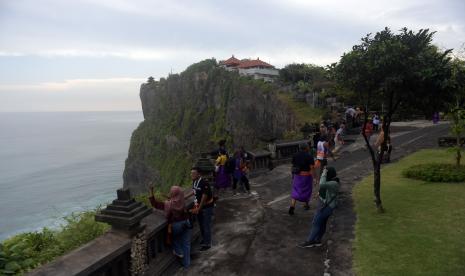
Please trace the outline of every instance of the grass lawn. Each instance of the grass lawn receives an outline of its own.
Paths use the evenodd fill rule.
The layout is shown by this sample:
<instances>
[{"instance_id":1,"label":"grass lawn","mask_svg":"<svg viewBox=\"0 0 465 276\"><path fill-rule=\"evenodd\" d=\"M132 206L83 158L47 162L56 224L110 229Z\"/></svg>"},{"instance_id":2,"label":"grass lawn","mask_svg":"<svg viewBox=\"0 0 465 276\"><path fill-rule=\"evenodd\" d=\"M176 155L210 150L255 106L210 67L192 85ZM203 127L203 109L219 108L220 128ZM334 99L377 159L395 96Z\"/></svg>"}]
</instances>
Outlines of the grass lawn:
<instances>
[{"instance_id":1,"label":"grass lawn","mask_svg":"<svg viewBox=\"0 0 465 276\"><path fill-rule=\"evenodd\" d=\"M403 159L396 163L383 167L382 174L381 195L386 212L382 214L377 213L373 201L373 176L368 177L354 187L354 200L357 219L355 230L356 236L354 243L354 270L357 275L465 275L465 183L432 183L404 178L401 174L403 169L415 164L435 162L454 163L454 155L444 150L422 150Z\"/></svg>"},{"instance_id":2,"label":"grass lawn","mask_svg":"<svg viewBox=\"0 0 465 276\"><path fill-rule=\"evenodd\" d=\"M282 92L277 94L278 98L289 106L296 116L297 122L302 127L305 123L319 123L321 120L325 110L318 108L314 108L310 107L307 103L303 102L295 101L289 93L284 93Z\"/></svg>"}]
</instances>

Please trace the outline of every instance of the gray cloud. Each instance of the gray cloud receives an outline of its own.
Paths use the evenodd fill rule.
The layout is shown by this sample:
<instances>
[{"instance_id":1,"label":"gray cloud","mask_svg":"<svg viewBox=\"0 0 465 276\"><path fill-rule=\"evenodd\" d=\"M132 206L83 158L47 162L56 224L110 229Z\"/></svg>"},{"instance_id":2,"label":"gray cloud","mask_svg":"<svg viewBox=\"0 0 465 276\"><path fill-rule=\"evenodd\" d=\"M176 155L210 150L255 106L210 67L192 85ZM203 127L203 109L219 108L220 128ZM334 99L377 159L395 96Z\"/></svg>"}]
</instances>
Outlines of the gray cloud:
<instances>
[{"instance_id":1,"label":"gray cloud","mask_svg":"<svg viewBox=\"0 0 465 276\"><path fill-rule=\"evenodd\" d=\"M292 62L305 62L323 65L336 61L366 34L382 30L386 25L395 31L403 27L412 29L429 28L436 32L435 43L444 48L459 48L465 41L465 20L462 15L465 8L464 1L417 0L409 1L397 0L381 1L290 0L286 1L270 0L204 1L98 0L65 1L57 0L19 0L0 2L0 83L36 83L87 78L101 78L163 76L172 69L177 73L193 62L212 57L222 59L234 54L240 57L259 57L279 67ZM18 69L11 73L11 67Z\"/></svg>"}]
</instances>

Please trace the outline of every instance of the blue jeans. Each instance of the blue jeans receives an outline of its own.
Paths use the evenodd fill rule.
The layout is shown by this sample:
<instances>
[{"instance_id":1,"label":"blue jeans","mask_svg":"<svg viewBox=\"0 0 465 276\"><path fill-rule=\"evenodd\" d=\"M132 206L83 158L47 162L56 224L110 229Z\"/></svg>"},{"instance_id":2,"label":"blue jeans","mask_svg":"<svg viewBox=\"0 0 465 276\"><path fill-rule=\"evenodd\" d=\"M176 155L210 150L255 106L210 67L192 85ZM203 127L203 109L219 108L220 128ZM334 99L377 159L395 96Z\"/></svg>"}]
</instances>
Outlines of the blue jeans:
<instances>
[{"instance_id":1,"label":"blue jeans","mask_svg":"<svg viewBox=\"0 0 465 276\"><path fill-rule=\"evenodd\" d=\"M212 242L211 241L211 225L213 213L213 207L210 207L206 208L202 208L198 215L197 216L201 233L202 238L201 245L204 246L211 246Z\"/></svg>"},{"instance_id":2,"label":"blue jeans","mask_svg":"<svg viewBox=\"0 0 465 276\"><path fill-rule=\"evenodd\" d=\"M326 226L327 222L333 211L333 208L326 206L323 209L323 204L320 202L318 209L313 219L312 228L308 238L307 241L320 242L324 235L326 230Z\"/></svg>"},{"instance_id":3,"label":"blue jeans","mask_svg":"<svg viewBox=\"0 0 465 276\"><path fill-rule=\"evenodd\" d=\"M191 236L191 229L189 220L183 220L185 221L180 221L172 223L173 247L173 249L177 255L181 255L183 256L182 260L182 264L185 268L189 267L190 263L190 258Z\"/></svg>"}]
</instances>

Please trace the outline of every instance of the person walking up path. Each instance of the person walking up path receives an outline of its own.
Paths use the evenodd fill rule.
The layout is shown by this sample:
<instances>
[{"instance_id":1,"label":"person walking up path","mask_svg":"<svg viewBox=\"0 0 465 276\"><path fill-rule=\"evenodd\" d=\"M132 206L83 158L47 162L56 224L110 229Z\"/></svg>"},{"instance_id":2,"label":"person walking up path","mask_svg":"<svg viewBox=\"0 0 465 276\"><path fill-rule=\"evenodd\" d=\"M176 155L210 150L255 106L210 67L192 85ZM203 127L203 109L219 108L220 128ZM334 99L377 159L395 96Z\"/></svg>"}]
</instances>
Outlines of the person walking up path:
<instances>
[{"instance_id":1,"label":"person walking up path","mask_svg":"<svg viewBox=\"0 0 465 276\"><path fill-rule=\"evenodd\" d=\"M328 164L327 158L330 154L334 161L336 161L332 152L331 152L329 144L327 140L327 136L321 136L319 141L317 144L317 158L315 166L316 170L317 168L318 174L316 180L317 185L324 167Z\"/></svg>"},{"instance_id":2,"label":"person walking up path","mask_svg":"<svg viewBox=\"0 0 465 276\"><path fill-rule=\"evenodd\" d=\"M296 201L304 202L305 206L305 211L310 209L309 203L311 196L312 192L313 178L313 170L314 162L313 158L309 153L309 146L306 142L300 145L300 152L294 155L292 159L292 182L291 203L289 209L289 215L293 215L295 209Z\"/></svg>"}]
</instances>

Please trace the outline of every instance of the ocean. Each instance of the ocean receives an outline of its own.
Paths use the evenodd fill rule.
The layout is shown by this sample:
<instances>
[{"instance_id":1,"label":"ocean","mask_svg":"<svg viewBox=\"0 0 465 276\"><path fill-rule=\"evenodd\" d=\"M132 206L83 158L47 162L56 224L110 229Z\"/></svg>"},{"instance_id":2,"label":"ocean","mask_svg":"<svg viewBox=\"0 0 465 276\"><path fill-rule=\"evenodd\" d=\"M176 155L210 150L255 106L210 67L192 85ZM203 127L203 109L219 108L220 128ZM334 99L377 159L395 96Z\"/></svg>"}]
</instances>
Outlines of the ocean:
<instances>
[{"instance_id":1,"label":"ocean","mask_svg":"<svg viewBox=\"0 0 465 276\"><path fill-rule=\"evenodd\" d=\"M130 138L133 131L143 119L142 112L129 111L127 112L60 112L0 113L0 240L21 232L39 230L43 227L55 228L63 223L63 217L72 213L91 209L107 203L116 198L116 190L123 186L122 178L124 163L128 153Z\"/></svg>"}]
</instances>

